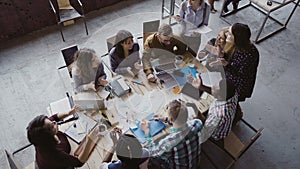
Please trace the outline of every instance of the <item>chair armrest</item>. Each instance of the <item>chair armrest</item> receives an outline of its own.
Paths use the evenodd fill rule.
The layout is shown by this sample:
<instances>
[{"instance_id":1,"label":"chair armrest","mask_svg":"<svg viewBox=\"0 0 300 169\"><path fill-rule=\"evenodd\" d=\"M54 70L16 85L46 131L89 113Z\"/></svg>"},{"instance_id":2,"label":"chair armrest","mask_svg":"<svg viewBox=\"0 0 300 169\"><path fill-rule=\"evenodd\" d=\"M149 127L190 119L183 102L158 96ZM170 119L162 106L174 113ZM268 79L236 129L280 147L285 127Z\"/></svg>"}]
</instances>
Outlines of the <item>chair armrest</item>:
<instances>
[{"instance_id":1,"label":"chair armrest","mask_svg":"<svg viewBox=\"0 0 300 169\"><path fill-rule=\"evenodd\" d=\"M28 144L18 149L11 154L14 155L19 152L31 146L33 144L29 143Z\"/></svg>"},{"instance_id":2,"label":"chair armrest","mask_svg":"<svg viewBox=\"0 0 300 169\"><path fill-rule=\"evenodd\" d=\"M64 66L62 66L58 68L59 70L67 67L66 65Z\"/></svg>"},{"instance_id":3,"label":"chair armrest","mask_svg":"<svg viewBox=\"0 0 300 169\"><path fill-rule=\"evenodd\" d=\"M50 1L52 0L49 0L49 1L51 8L55 14L57 13L52 2Z\"/></svg>"},{"instance_id":4,"label":"chair armrest","mask_svg":"<svg viewBox=\"0 0 300 169\"><path fill-rule=\"evenodd\" d=\"M79 0L77 0L80 6L82 7L82 2Z\"/></svg>"}]
</instances>

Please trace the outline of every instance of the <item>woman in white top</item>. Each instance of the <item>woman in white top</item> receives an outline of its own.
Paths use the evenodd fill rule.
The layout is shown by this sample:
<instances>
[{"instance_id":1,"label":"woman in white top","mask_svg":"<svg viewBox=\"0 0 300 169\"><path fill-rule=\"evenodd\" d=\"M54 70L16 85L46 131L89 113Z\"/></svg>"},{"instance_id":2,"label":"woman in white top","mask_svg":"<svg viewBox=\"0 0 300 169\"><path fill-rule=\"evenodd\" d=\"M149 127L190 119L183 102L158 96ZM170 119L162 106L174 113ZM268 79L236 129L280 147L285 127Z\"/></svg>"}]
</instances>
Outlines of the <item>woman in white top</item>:
<instances>
[{"instance_id":1,"label":"woman in white top","mask_svg":"<svg viewBox=\"0 0 300 169\"><path fill-rule=\"evenodd\" d=\"M181 3L179 10L179 14L174 17L175 20L180 24L182 29L181 33L181 37L182 37L184 42L196 53L197 53L199 47L201 42L201 37L200 33L193 31L195 29L200 27L204 25L208 25L209 18L210 12L211 7L203 0L186 0Z\"/></svg>"}]
</instances>

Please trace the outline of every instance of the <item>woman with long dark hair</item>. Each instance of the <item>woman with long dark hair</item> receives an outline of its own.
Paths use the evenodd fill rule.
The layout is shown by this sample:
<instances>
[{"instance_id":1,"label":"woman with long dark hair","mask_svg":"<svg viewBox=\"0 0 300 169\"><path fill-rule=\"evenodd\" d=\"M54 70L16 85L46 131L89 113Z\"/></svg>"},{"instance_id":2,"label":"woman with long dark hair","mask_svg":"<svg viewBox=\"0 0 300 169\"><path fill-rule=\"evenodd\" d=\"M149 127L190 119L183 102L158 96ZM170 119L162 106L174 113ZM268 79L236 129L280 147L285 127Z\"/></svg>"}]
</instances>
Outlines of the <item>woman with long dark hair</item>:
<instances>
[{"instance_id":1,"label":"woman with long dark hair","mask_svg":"<svg viewBox=\"0 0 300 169\"><path fill-rule=\"evenodd\" d=\"M129 73L129 74L134 76L138 68L139 54L139 45L133 41L133 36L129 31L125 30L119 30L116 36L115 46L111 49L110 54L110 59L112 71L113 71L119 74L124 74Z\"/></svg>"}]
</instances>

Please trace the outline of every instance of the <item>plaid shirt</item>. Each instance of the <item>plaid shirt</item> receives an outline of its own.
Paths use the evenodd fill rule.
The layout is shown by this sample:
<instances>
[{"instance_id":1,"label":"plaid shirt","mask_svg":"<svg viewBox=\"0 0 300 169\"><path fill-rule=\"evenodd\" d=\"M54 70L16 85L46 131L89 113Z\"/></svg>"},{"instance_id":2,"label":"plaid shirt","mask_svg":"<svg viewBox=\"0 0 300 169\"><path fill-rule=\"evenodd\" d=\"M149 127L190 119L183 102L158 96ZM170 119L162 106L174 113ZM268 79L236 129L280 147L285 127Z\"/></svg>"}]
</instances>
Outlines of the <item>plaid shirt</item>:
<instances>
[{"instance_id":1,"label":"plaid shirt","mask_svg":"<svg viewBox=\"0 0 300 169\"><path fill-rule=\"evenodd\" d=\"M201 132L201 142L205 142L209 137L211 137L216 140L222 139L226 137L229 133L231 131L232 121L233 121L236 110L238 100L238 96L234 95L233 97L226 101L219 101L215 100L210 107L208 114L208 116L206 120L202 131Z\"/></svg>"},{"instance_id":2,"label":"plaid shirt","mask_svg":"<svg viewBox=\"0 0 300 169\"><path fill-rule=\"evenodd\" d=\"M152 139L148 137L146 145L150 151L151 155L156 155L168 161L170 165L170 168L179 169L197 168L197 165L200 159L200 154L201 150L200 145L200 132L203 126L201 121L198 119L193 119L195 120L188 121L183 127L179 128L170 128L170 134L165 138L159 141L159 143L155 145Z\"/></svg>"}]
</instances>

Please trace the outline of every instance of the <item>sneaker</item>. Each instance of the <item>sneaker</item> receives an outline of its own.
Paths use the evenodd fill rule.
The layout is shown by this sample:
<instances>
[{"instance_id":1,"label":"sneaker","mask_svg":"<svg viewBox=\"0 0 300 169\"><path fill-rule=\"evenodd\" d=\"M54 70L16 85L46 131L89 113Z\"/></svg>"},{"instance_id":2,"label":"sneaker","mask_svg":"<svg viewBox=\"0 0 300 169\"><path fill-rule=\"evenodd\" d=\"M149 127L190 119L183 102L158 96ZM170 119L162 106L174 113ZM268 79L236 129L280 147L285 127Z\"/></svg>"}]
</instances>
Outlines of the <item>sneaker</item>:
<instances>
[{"instance_id":1,"label":"sneaker","mask_svg":"<svg viewBox=\"0 0 300 169\"><path fill-rule=\"evenodd\" d=\"M210 9L212 10L209 12L213 14L217 12L217 10L215 9Z\"/></svg>"},{"instance_id":2,"label":"sneaker","mask_svg":"<svg viewBox=\"0 0 300 169\"><path fill-rule=\"evenodd\" d=\"M223 11L224 13L228 13L229 11L227 6L226 5L223 9Z\"/></svg>"}]
</instances>

